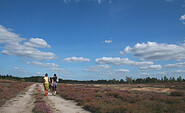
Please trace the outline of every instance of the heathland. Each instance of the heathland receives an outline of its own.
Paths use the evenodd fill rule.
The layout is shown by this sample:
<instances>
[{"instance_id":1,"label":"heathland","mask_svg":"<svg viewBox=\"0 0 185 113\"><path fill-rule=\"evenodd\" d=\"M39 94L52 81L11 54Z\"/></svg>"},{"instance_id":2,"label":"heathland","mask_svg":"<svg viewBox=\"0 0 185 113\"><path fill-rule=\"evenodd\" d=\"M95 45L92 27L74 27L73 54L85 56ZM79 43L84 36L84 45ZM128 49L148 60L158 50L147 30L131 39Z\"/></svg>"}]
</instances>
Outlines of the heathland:
<instances>
[{"instance_id":1,"label":"heathland","mask_svg":"<svg viewBox=\"0 0 185 113\"><path fill-rule=\"evenodd\" d=\"M80 83L83 81L69 81L72 83L62 83L58 83L57 94L56 99L59 100L62 98L67 100L71 100L76 102L78 106L80 106L89 112L98 113L149 113L147 112L154 113L185 113L185 83L183 78L179 77L177 79L164 77L163 79L157 79L148 77L144 79L138 79L134 80L127 76L126 81L120 80L121 81L115 80L111 80L112 84L106 84L105 81L104 80L94 81L89 81L85 84ZM27 87L34 86L31 84L36 84L32 95L35 100L34 105L32 112L38 112L42 113L53 112L57 112L56 107L61 108L62 105L67 105L68 109L70 108L70 104L66 104L67 101L62 100L63 104L51 103L48 103L48 99L54 98L53 96L45 97L43 91L43 87L37 83L33 82L22 82L27 79L21 78L20 81L0 80L0 104L2 107L4 103L17 95L21 92L26 91ZM89 82L93 82L95 83L87 83ZM104 82L104 83L100 84L100 82ZM73 107L74 109L78 107ZM95 82L99 82L98 84Z\"/></svg>"}]
</instances>

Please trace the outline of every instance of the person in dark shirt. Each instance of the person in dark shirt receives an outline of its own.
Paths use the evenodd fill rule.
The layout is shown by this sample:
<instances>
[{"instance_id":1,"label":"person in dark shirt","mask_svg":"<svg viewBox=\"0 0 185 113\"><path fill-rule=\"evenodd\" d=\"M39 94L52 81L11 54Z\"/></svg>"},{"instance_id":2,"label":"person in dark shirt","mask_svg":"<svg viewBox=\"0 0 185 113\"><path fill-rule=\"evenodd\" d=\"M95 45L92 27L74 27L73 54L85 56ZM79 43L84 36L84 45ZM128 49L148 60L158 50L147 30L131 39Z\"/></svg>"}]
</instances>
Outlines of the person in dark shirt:
<instances>
[{"instance_id":1,"label":"person in dark shirt","mask_svg":"<svg viewBox=\"0 0 185 113\"><path fill-rule=\"evenodd\" d=\"M57 77L55 73L54 76L52 79L53 92L54 97L56 94L57 82Z\"/></svg>"}]
</instances>

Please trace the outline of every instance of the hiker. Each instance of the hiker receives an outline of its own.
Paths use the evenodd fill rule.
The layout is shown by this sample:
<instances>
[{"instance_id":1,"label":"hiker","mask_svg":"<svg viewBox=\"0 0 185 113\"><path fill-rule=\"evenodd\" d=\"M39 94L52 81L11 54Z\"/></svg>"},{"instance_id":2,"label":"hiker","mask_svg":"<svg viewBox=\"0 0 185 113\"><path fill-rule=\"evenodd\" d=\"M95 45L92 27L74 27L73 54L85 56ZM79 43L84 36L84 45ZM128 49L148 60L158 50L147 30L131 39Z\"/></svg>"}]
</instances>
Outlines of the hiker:
<instances>
[{"instance_id":1,"label":"hiker","mask_svg":"<svg viewBox=\"0 0 185 113\"><path fill-rule=\"evenodd\" d=\"M52 92L52 78L50 76L49 80L50 78L49 87L49 91Z\"/></svg>"},{"instance_id":2,"label":"hiker","mask_svg":"<svg viewBox=\"0 0 185 113\"><path fill-rule=\"evenodd\" d=\"M53 76L52 81L53 91L52 95L54 95L55 97L56 93L57 83L58 80L56 74L54 74L54 78Z\"/></svg>"},{"instance_id":3,"label":"hiker","mask_svg":"<svg viewBox=\"0 0 185 113\"><path fill-rule=\"evenodd\" d=\"M50 80L47 73L46 72L44 79L43 77L44 81L44 85L43 83L46 95L47 96L48 96L49 84Z\"/></svg>"}]
</instances>

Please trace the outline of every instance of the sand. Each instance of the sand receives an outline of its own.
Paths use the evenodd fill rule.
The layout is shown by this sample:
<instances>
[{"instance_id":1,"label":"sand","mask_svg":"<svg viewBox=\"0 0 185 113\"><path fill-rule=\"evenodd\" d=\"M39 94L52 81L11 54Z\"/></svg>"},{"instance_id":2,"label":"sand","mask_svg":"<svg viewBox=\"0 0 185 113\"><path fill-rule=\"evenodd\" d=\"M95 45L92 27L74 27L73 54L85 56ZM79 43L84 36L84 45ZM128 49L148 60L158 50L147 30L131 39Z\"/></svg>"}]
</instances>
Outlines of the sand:
<instances>
[{"instance_id":1,"label":"sand","mask_svg":"<svg viewBox=\"0 0 185 113\"><path fill-rule=\"evenodd\" d=\"M5 103L1 108L0 106L0 113L32 113L32 111L34 107L34 97L33 93L36 86L36 84L34 84L30 86L26 90L17 95L16 97L11 99ZM49 92L49 96L45 97L47 96L44 97L47 104L50 105L51 109L53 112L54 113L90 113L90 112L83 109L81 108L83 107L78 106L77 103L71 100L66 100L62 98L59 96L52 96L52 94L53 93ZM42 85L42 84L40 84L41 87L44 94L44 89Z\"/></svg>"}]
</instances>

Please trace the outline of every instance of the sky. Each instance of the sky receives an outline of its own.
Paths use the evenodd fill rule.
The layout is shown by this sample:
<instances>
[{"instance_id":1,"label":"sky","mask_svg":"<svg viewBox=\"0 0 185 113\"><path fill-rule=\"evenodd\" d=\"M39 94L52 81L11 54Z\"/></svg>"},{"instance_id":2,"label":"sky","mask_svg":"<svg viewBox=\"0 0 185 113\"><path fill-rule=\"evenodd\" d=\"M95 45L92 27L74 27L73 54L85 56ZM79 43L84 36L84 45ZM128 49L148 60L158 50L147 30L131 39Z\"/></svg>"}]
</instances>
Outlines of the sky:
<instances>
[{"instance_id":1,"label":"sky","mask_svg":"<svg viewBox=\"0 0 185 113\"><path fill-rule=\"evenodd\" d=\"M118 80L120 79L124 79L128 76L134 78L142 78L151 77L160 78L164 76L177 78L179 76L185 79L185 0L43 0L0 0L0 74L4 75L8 74L19 77L44 76L47 72L51 78L56 73L59 78L77 80L99 80L104 79L108 80L114 78Z\"/></svg>"}]
</instances>

